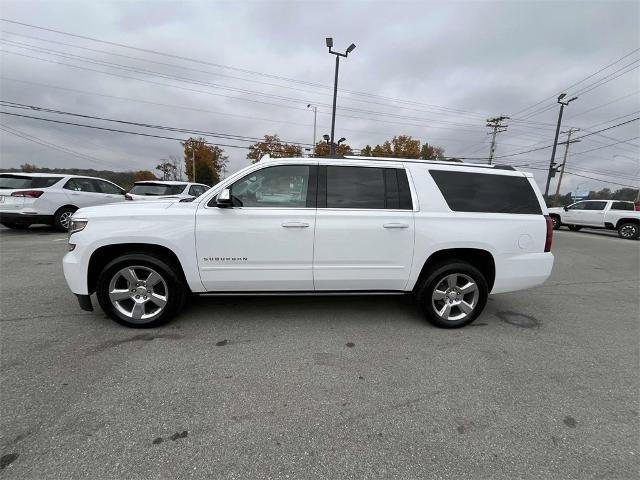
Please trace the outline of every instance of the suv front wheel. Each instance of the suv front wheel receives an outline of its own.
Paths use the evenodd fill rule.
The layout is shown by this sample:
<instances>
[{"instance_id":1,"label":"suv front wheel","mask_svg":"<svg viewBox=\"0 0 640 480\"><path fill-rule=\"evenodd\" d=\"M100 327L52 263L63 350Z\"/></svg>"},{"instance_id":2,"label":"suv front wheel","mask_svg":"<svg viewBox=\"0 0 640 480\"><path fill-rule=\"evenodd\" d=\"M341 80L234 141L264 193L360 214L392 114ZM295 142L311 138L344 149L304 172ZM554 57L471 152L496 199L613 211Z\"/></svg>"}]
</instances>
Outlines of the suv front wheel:
<instances>
[{"instance_id":1,"label":"suv front wheel","mask_svg":"<svg viewBox=\"0 0 640 480\"><path fill-rule=\"evenodd\" d=\"M183 304L185 297L185 288L182 280L168 262L161 258L145 253L134 253L124 255L112 261L103 269L98 278L96 292L98 301L103 310L113 319L120 324L134 328L151 328L164 324L174 316Z\"/></svg>"},{"instance_id":2,"label":"suv front wheel","mask_svg":"<svg viewBox=\"0 0 640 480\"><path fill-rule=\"evenodd\" d=\"M457 328L467 325L475 320L483 310L487 302L488 292L487 282L483 274L474 266L466 262L456 260L449 263L441 264L435 268L422 284L417 293L418 302L428 321L436 326L444 328Z\"/></svg>"}]
</instances>

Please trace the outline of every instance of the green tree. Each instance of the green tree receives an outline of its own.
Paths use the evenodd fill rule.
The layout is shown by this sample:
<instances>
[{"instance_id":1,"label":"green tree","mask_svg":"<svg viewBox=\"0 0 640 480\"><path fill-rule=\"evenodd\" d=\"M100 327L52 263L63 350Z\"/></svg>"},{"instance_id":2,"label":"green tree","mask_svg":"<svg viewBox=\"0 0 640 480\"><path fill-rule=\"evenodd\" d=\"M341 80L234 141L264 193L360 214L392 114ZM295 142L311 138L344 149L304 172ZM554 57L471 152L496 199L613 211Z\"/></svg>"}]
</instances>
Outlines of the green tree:
<instances>
[{"instance_id":1,"label":"green tree","mask_svg":"<svg viewBox=\"0 0 640 480\"><path fill-rule=\"evenodd\" d=\"M361 151L361 156L372 156L372 148L370 145L366 145Z\"/></svg>"},{"instance_id":2,"label":"green tree","mask_svg":"<svg viewBox=\"0 0 640 480\"><path fill-rule=\"evenodd\" d=\"M273 158L299 157L302 156L302 149L300 145L293 144L289 144L282 142L277 134L264 136L264 141L256 143L250 146L250 150L247 157L253 163L258 162L264 155L268 155Z\"/></svg>"},{"instance_id":3,"label":"green tree","mask_svg":"<svg viewBox=\"0 0 640 480\"><path fill-rule=\"evenodd\" d=\"M425 142L422 146L420 153L420 158L427 160L446 160L444 149L441 147L431 145Z\"/></svg>"},{"instance_id":4,"label":"green tree","mask_svg":"<svg viewBox=\"0 0 640 480\"><path fill-rule=\"evenodd\" d=\"M193 158L195 158L195 181L212 186L216 184L220 181L220 173L225 166L228 160L227 156L223 155L224 150L217 146L207 143L203 137L197 138L190 138L182 144L184 151L185 170L189 181L194 181L193 174Z\"/></svg>"}]
</instances>

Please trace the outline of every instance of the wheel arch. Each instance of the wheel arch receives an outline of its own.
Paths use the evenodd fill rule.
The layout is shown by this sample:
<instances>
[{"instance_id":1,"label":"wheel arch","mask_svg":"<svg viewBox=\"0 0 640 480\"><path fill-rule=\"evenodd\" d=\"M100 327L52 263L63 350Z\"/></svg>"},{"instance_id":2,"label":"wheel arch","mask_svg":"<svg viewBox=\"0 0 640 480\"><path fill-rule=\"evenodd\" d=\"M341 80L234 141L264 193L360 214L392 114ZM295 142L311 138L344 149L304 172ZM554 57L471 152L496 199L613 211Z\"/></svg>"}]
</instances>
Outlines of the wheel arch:
<instances>
[{"instance_id":1,"label":"wheel arch","mask_svg":"<svg viewBox=\"0 0 640 480\"><path fill-rule=\"evenodd\" d=\"M190 288L185 276L184 267L175 253L168 247L156 244L142 243L119 243L102 246L98 248L92 253L88 264L87 277L87 287L90 294L95 292L97 283L98 276L102 270L108 263L122 255L135 253L151 255L159 258L167 262L176 269L186 288L190 291Z\"/></svg>"},{"instance_id":2,"label":"wheel arch","mask_svg":"<svg viewBox=\"0 0 640 480\"><path fill-rule=\"evenodd\" d=\"M54 213L54 216L61 210L65 208L71 208L77 210L81 207L71 204L64 204L56 209Z\"/></svg>"},{"instance_id":3,"label":"wheel arch","mask_svg":"<svg viewBox=\"0 0 640 480\"><path fill-rule=\"evenodd\" d=\"M616 230L617 229L623 224L626 223L630 223L639 224L640 226L640 219L634 218L622 218L618 220L615 226Z\"/></svg>"},{"instance_id":4,"label":"wheel arch","mask_svg":"<svg viewBox=\"0 0 640 480\"><path fill-rule=\"evenodd\" d=\"M433 271L434 266L446 260L460 260L465 261L477 268L484 275L487 282L488 291L491 292L495 281L495 260L493 256L489 251L478 248L452 248L439 250L431 254L426 260L421 270L417 280L414 286L414 290L420 287L425 278Z\"/></svg>"}]
</instances>

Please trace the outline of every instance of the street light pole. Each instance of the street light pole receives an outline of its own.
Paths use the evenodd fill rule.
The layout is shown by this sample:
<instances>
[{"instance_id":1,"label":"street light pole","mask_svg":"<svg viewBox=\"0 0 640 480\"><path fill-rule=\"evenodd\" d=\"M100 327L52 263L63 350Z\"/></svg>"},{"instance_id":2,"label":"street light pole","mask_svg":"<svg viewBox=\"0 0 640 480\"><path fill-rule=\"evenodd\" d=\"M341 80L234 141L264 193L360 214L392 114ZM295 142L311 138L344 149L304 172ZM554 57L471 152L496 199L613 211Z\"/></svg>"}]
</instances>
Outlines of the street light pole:
<instances>
[{"instance_id":1,"label":"street light pole","mask_svg":"<svg viewBox=\"0 0 640 480\"><path fill-rule=\"evenodd\" d=\"M336 52L332 50L333 44L333 39L329 37L326 40L326 45L329 49L329 53L336 55L335 67L334 84L333 101L332 116L330 142L330 156L335 158L335 145L334 141L335 135L335 120L336 114L337 92L339 65L339 61L340 57L345 57L357 47L353 43L346 49L345 53Z\"/></svg>"},{"instance_id":2,"label":"street light pole","mask_svg":"<svg viewBox=\"0 0 640 480\"><path fill-rule=\"evenodd\" d=\"M574 97L564 103L562 100L565 96L566 98L566 93L561 93L558 97L557 101L561 106L559 113L556 131L554 140L550 162L548 172L544 195L546 200L548 195L552 173L555 167L554 163L556 150L557 149L558 139L560 131L563 112L564 107L566 106L571 102L578 98Z\"/></svg>"},{"instance_id":3,"label":"street light pole","mask_svg":"<svg viewBox=\"0 0 640 480\"><path fill-rule=\"evenodd\" d=\"M312 109L314 113L313 135L313 145L315 149L316 141L316 133L317 113L317 106L308 103L307 107Z\"/></svg>"}]
</instances>

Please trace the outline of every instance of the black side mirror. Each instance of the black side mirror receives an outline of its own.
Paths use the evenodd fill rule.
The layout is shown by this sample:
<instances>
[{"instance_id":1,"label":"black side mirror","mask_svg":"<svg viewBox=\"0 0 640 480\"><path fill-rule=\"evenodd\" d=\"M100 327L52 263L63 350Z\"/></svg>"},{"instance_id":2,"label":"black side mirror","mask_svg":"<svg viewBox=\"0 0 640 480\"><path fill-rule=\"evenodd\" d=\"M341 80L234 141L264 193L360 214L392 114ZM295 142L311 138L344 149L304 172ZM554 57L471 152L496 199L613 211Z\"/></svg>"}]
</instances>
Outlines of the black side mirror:
<instances>
[{"instance_id":1,"label":"black side mirror","mask_svg":"<svg viewBox=\"0 0 640 480\"><path fill-rule=\"evenodd\" d=\"M565 212L568 211L568 206L564 206L563 208Z\"/></svg>"},{"instance_id":2,"label":"black side mirror","mask_svg":"<svg viewBox=\"0 0 640 480\"><path fill-rule=\"evenodd\" d=\"M216 206L219 208L229 208L233 206L231 196L230 189L226 188L217 196L216 201Z\"/></svg>"}]
</instances>

